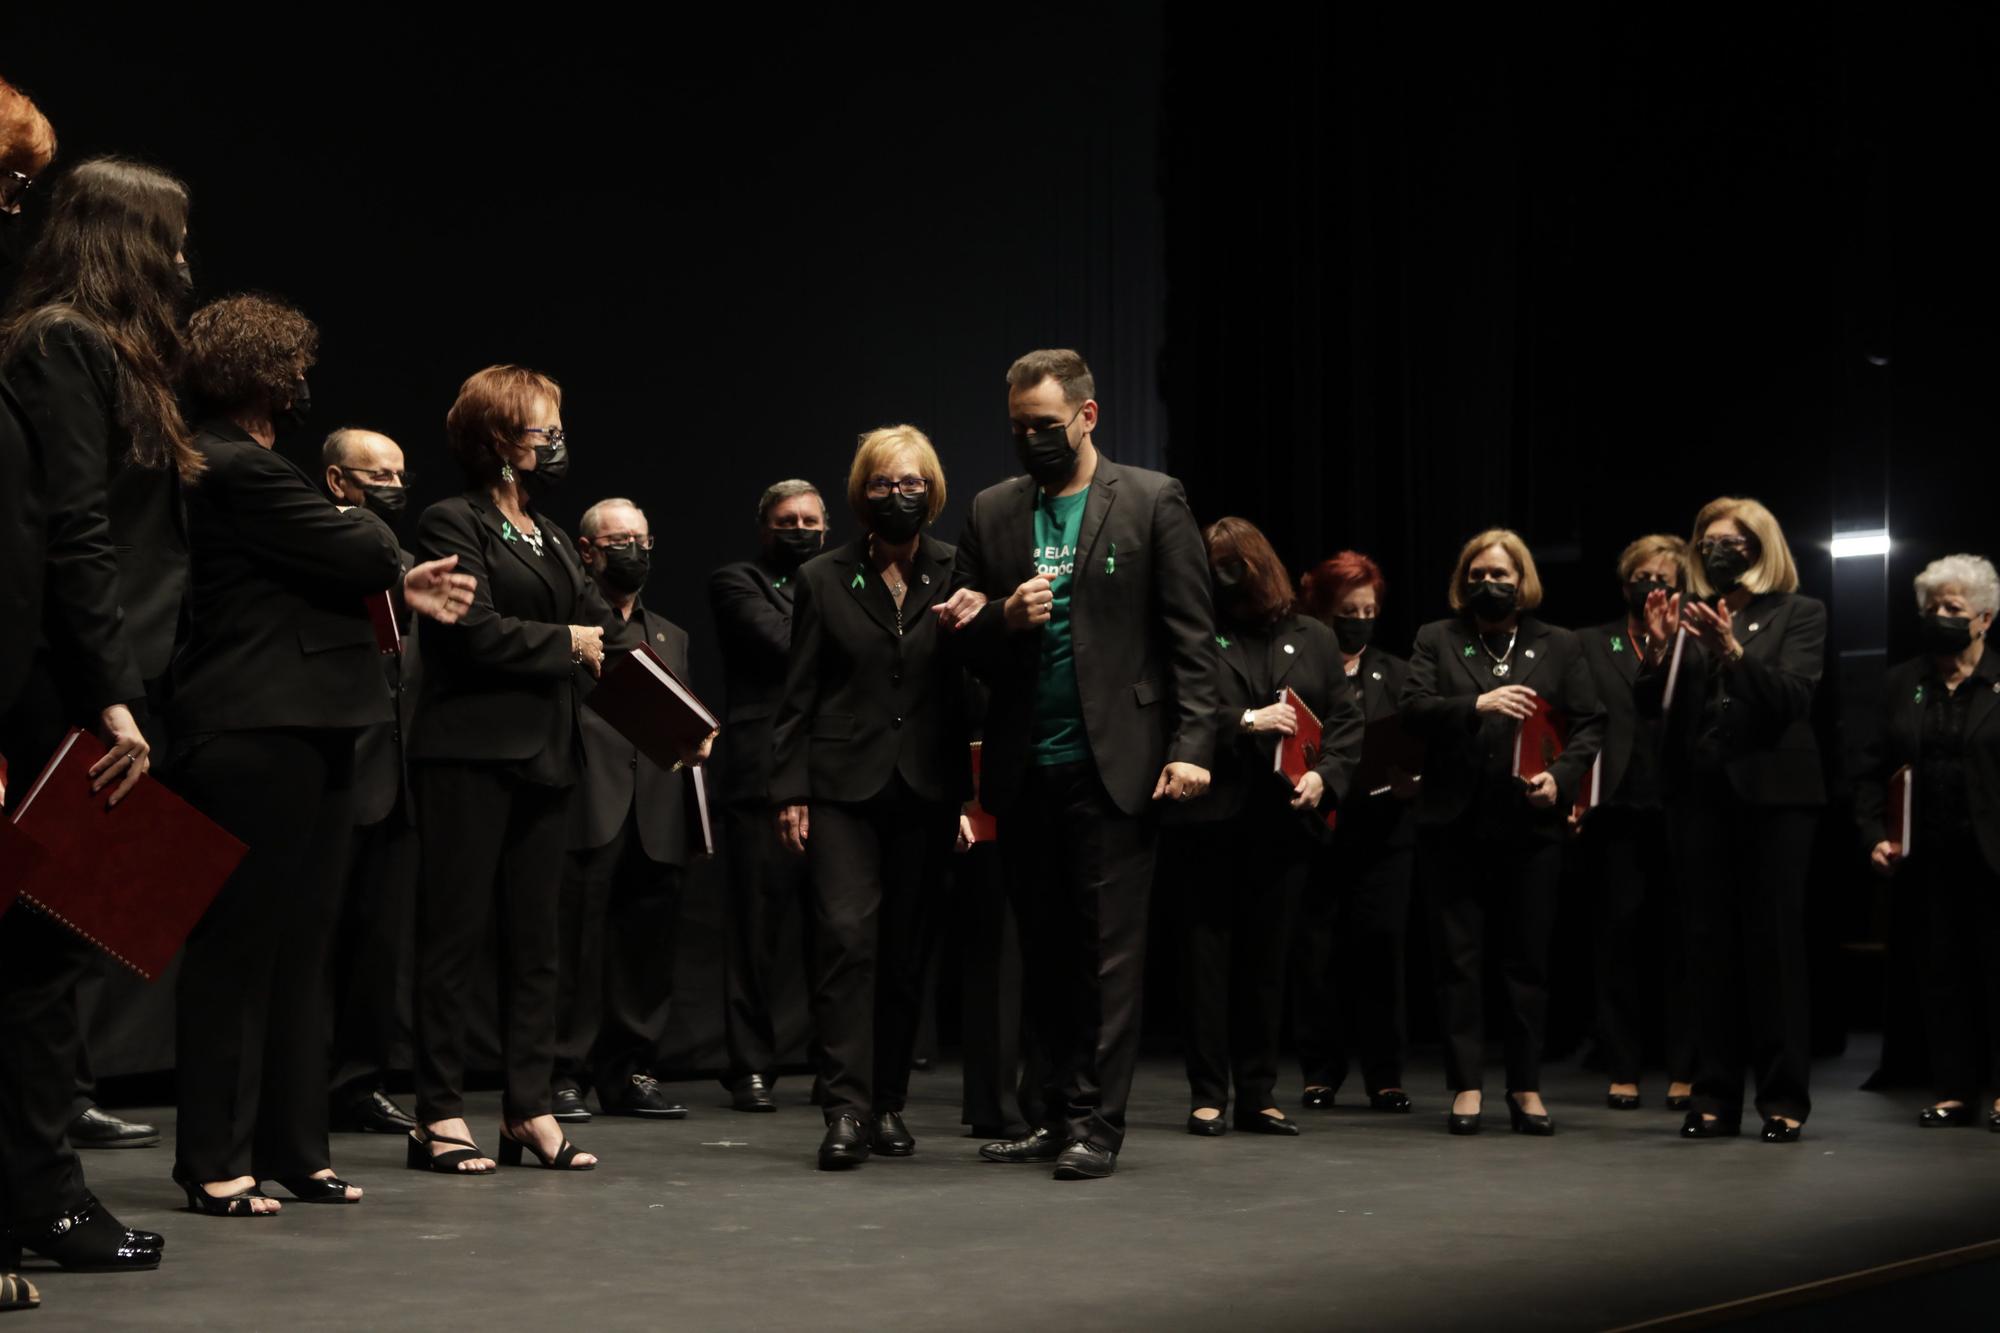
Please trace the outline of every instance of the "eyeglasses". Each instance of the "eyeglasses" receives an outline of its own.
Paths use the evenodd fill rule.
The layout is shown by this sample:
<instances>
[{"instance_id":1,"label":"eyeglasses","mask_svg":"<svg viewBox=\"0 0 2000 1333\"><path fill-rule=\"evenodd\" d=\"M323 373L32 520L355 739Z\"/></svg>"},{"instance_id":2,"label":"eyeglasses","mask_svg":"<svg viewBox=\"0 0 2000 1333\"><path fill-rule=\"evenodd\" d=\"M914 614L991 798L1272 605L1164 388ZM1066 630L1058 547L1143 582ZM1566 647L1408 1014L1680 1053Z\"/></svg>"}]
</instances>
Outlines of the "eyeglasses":
<instances>
[{"instance_id":1,"label":"eyeglasses","mask_svg":"<svg viewBox=\"0 0 2000 1333\"><path fill-rule=\"evenodd\" d=\"M545 428L527 428L524 433L542 435L549 446L559 447L566 443L566 434L562 427L549 427Z\"/></svg>"},{"instance_id":2,"label":"eyeglasses","mask_svg":"<svg viewBox=\"0 0 2000 1333\"><path fill-rule=\"evenodd\" d=\"M915 496L924 496L928 490L928 481L922 477L912 476L893 480L886 477L877 476L869 479L864 490L869 498L881 498L893 493Z\"/></svg>"},{"instance_id":3,"label":"eyeglasses","mask_svg":"<svg viewBox=\"0 0 2000 1333\"><path fill-rule=\"evenodd\" d=\"M34 182L34 178L17 170L0 170L0 209L10 213L18 212L23 198Z\"/></svg>"},{"instance_id":4,"label":"eyeglasses","mask_svg":"<svg viewBox=\"0 0 2000 1333\"><path fill-rule=\"evenodd\" d=\"M649 551L653 549L655 539L651 534L609 533L586 539L595 548L603 550L623 550L635 545L642 550Z\"/></svg>"},{"instance_id":5,"label":"eyeglasses","mask_svg":"<svg viewBox=\"0 0 2000 1333\"><path fill-rule=\"evenodd\" d=\"M413 475L406 470L357 468L342 466L340 470L351 479L363 484L380 485L399 485L407 487L413 483Z\"/></svg>"},{"instance_id":6,"label":"eyeglasses","mask_svg":"<svg viewBox=\"0 0 2000 1333\"><path fill-rule=\"evenodd\" d=\"M1740 536L1731 535L1716 537L1705 537L1696 542L1696 549L1704 554L1722 550L1745 552L1751 547L1750 539Z\"/></svg>"}]
</instances>

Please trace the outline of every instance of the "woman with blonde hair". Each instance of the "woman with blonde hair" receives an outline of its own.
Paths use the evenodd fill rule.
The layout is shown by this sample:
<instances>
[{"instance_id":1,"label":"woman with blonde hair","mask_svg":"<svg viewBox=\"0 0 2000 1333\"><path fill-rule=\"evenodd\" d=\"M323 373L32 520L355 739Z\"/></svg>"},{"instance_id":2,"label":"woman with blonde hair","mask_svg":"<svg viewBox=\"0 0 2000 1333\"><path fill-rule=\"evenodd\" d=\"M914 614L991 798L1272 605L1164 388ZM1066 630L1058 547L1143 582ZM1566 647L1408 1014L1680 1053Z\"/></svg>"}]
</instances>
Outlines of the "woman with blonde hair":
<instances>
[{"instance_id":1,"label":"woman with blonde hair","mask_svg":"<svg viewBox=\"0 0 2000 1333\"><path fill-rule=\"evenodd\" d=\"M775 763L770 792L783 845L809 859L815 920L812 1010L820 1044L827 1130L817 1158L821 1170L857 1167L871 1155L910 1156L916 1146L902 1119L932 932L932 905L925 899L953 845L959 806L970 794L969 754L955 652L933 609L956 591L956 549L925 534L946 503L945 477L930 439L913 426L879 428L861 438L850 469L847 500L864 534L805 563L798 572L787 679L774 724Z\"/></svg>"},{"instance_id":2,"label":"woman with blonde hair","mask_svg":"<svg viewBox=\"0 0 2000 1333\"><path fill-rule=\"evenodd\" d=\"M1753 1071L1764 1142L1795 1142L1810 1111L1808 998L1803 918L1805 886L1825 790L1810 713L1825 659L1826 613L1821 602L1798 594L1797 567L1776 518L1755 499L1722 497L1703 507L1694 523L1687 595L1652 589L1644 603L1649 643L1637 693L1641 714L1664 718L1663 783L1685 885L1689 957L1693 959L1697 1054L1692 1106L1680 1132L1693 1140L1739 1134L1746 1065Z\"/></svg>"}]
</instances>

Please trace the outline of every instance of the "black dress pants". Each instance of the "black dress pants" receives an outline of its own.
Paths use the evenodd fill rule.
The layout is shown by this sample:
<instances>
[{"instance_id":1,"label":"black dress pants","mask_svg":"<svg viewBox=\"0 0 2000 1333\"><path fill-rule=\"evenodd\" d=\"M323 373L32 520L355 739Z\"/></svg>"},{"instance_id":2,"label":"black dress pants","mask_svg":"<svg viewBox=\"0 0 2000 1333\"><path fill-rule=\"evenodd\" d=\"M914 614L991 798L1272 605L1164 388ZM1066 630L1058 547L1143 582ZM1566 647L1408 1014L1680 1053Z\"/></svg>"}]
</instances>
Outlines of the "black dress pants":
<instances>
[{"instance_id":1,"label":"black dress pants","mask_svg":"<svg viewBox=\"0 0 2000 1333\"><path fill-rule=\"evenodd\" d=\"M1640 1083L1646 1055L1647 980L1658 977L1664 1033L1663 1052L1670 1081L1692 1081L1694 1070L1694 996L1689 981L1681 883L1674 871L1664 812L1607 805L1589 813L1578 848L1586 858L1587 880L1595 911L1596 1028L1598 1053L1610 1083Z\"/></svg>"},{"instance_id":2,"label":"black dress pants","mask_svg":"<svg viewBox=\"0 0 2000 1333\"><path fill-rule=\"evenodd\" d=\"M1810 1052L1804 897L1819 817L1818 809L1748 806L1717 786L1727 782L1718 775L1704 790L1676 809L1697 1017L1693 1107L1727 1122L1742 1118L1746 1066L1754 1073L1758 1113L1804 1121L1810 1113Z\"/></svg>"},{"instance_id":3,"label":"black dress pants","mask_svg":"<svg viewBox=\"0 0 2000 1333\"><path fill-rule=\"evenodd\" d=\"M811 873L816 948L812 1011L820 1045L827 1120L843 1114L861 1118L904 1109L937 914L936 901L956 827L956 812L950 805L927 801L910 792L898 776L880 794L864 802L811 802L807 855Z\"/></svg>"},{"instance_id":4,"label":"black dress pants","mask_svg":"<svg viewBox=\"0 0 2000 1333\"><path fill-rule=\"evenodd\" d=\"M374 824L356 828L351 835L350 864L332 949L331 983L334 1025L329 1085L334 1097L382 1089L391 1069L408 1067L410 1047L416 884L421 859L417 830L398 812Z\"/></svg>"},{"instance_id":5,"label":"black dress pants","mask_svg":"<svg viewBox=\"0 0 2000 1333\"><path fill-rule=\"evenodd\" d=\"M351 837L353 730L265 730L188 735L175 743L169 780L184 798L247 845L248 852L187 940L177 990L177 1168L193 1181L306 1176L330 1166L327 1096L327 959Z\"/></svg>"},{"instance_id":6,"label":"black dress pants","mask_svg":"<svg viewBox=\"0 0 2000 1333\"><path fill-rule=\"evenodd\" d=\"M1093 763L1031 766L1016 804L998 819L998 839L1021 932L1028 1016L1044 1063L1043 1126L1070 1141L1085 1141L1116 1152L1122 1145L1129 1095L1139 1051L1148 918L1157 848L1157 823L1152 815L1128 816L1111 801Z\"/></svg>"},{"instance_id":7,"label":"black dress pants","mask_svg":"<svg viewBox=\"0 0 2000 1333\"><path fill-rule=\"evenodd\" d=\"M1250 1112L1273 1106L1284 1005L1286 970L1297 902L1313 847L1290 811L1280 807L1278 814L1257 806L1227 820L1171 827L1164 837L1182 893L1181 980L1184 1053L1192 1107L1226 1109L1233 1080L1239 1111Z\"/></svg>"},{"instance_id":8,"label":"black dress pants","mask_svg":"<svg viewBox=\"0 0 2000 1333\"><path fill-rule=\"evenodd\" d=\"M1414 848L1336 834L1331 845L1315 850L1302 894L1298 936L1295 1029L1304 1084L1339 1090L1351 1064L1357 1060L1365 1090L1371 1093L1403 1086L1407 1045L1406 954L1415 858Z\"/></svg>"},{"instance_id":9,"label":"black dress pants","mask_svg":"<svg viewBox=\"0 0 2000 1333\"><path fill-rule=\"evenodd\" d=\"M1918 851L1899 873L1899 891L1920 893L1927 907L1929 944L1924 973L1925 1013L1936 1101L1957 1100L1974 1106L2000 1066L2000 878L1988 866L1970 837L1928 848L1918 843Z\"/></svg>"},{"instance_id":10,"label":"black dress pants","mask_svg":"<svg viewBox=\"0 0 2000 1333\"><path fill-rule=\"evenodd\" d=\"M412 765L422 845L415 1002L417 1119L426 1124L464 1116L465 1053L474 968L482 941L496 929L500 1040L504 1070L503 1114L511 1120L529 1119L549 1112L556 1029L559 908L569 790L524 782L499 765L433 761Z\"/></svg>"},{"instance_id":11,"label":"black dress pants","mask_svg":"<svg viewBox=\"0 0 2000 1333\"><path fill-rule=\"evenodd\" d=\"M952 859L962 988L960 1045L963 1065L962 1123L1019 1135L1045 1119L1040 1102L1043 1075L1036 1060L1032 1036L1025 1030L1021 943L997 845L987 841Z\"/></svg>"},{"instance_id":12,"label":"black dress pants","mask_svg":"<svg viewBox=\"0 0 2000 1333\"><path fill-rule=\"evenodd\" d=\"M623 1087L634 1074L652 1074L661 1061L675 982L675 945L684 881L682 867L653 861L644 850L636 815L629 811L623 825L604 846L567 853L560 912L562 951L559 967L558 1030L554 1077L580 1088L596 1088L601 1099Z\"/></svg>"},{"instance_id":13,"label":"black dress pants","mask_svg":"<svg viewBox=\"0 0 2000 1333\"><path fill-rule=\"evenodd\" d=\"M792 989L773 973L782 935L789 928L799 931L801 967L809 973L813 965L812 908L806 859L791 855L779 844L773 809L762 804L734 804L723 810L723 831L729 883L725 923L727 937L724 964L724 1032L728 1063L724 1084L731 1087L752 1073L771 1079L780 1054L774 1010L780 993ZM820 1063L816 1043L810 1053L815 1068Z\"/></svg>"},{"instance_id":14,"label":"black dress pants","mask_svg":"<svg viewBox=\"0 0 2000 1333\"><path fill-rule=\"evenodd\" d=\"M1485 959L1489 930L1494 936L1507 1007L1502 1031L1508 1092L1539 1091L1548 1006L1548 959L1559 889L1562 845L1555 840L1487 834L1470 818L1448 825L1424 827L1419 830L1418 865L1431 938L1441 1026L1444 1032L1447 1088L1453 1092L1483 1089Z\"/></svg>"}]
</instances>

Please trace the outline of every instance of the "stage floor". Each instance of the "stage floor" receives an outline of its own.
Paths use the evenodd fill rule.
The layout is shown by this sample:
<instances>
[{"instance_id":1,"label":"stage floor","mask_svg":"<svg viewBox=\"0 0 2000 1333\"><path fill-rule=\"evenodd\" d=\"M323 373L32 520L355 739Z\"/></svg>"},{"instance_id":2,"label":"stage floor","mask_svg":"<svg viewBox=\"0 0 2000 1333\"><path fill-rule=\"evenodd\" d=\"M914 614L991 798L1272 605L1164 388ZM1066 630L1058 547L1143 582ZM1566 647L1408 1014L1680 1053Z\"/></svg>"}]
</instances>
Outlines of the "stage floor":
<instances>
[{"instance_id":1,"label":"stage floor","mask_svg":"<svg viewBox=\"0 0 2000 1333\"><path fill-rule=\"evenodd\" d=\"M1597 1075L1556 1071L1546 1090L1559 1130L1552 1140L1509 1135L1496 1091L1481 1137L1447 1137L1436 1063L1418 1061L1416 1115L1300 1111L1304 1136L1198 1139L1181 1132L1187 1100L1177 1065L1155 1060L1143 1067L1119 1174L1103 1182L1055 1183L1045 1168L984 1164L959 1124L955 1070L915 1075L910 1120L919 1154L833 1175L811 1169L821 1124L801 1078L782 1083L777 1115L734 1114L714 1083L675 1085L692 1117L667 1124L601 1118L572 1135L605 1161L589 1175L505 1169L493 1180L451 1180L405 1171L401 1139L342 1134L334 1146L341 1173L370 1191L356 1208L289 1206L271 1221L187 1216L170 1181L172 1113L158 1112L167 1147L85 1154L92 1187L129 1223L168 1234L168 1260L153 1274L95 1276L33 1270L46 1302L20 1329L185 1328L820 1330L1610 1328L2000 1237L2000 1134L1917 1129L1918 1095L1857 1092L1874 1055L1868 1044L1815 1069L1816 1112L1800 1144L1682 1143L1654 1085L1641 1113L1605 1110ZM490 1151L497 1098L475 1097L475 1126Z\"/></svg>"}]
</instances>

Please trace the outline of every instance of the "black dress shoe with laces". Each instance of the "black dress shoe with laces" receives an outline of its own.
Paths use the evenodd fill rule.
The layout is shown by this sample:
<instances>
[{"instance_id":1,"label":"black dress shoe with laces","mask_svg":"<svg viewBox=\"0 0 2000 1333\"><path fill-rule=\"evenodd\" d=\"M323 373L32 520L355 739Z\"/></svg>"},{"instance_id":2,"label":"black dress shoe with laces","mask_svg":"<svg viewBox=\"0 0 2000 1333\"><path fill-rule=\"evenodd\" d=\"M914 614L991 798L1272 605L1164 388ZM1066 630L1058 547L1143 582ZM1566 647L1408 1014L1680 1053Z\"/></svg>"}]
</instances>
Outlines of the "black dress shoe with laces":
<instances>
[{"instance_id":1,"label":"black dress shoe with laces","mask_svg":"<svg viewBox=\"0 0 2000 1333\"><path fill-rule=\"evenodd\" d=\"M1407 1114L1413 1110L1413 1102L1405 1091L1398 1089L1379 1090L1368 1093L1370 1109L1377 1112L1398 1113Z\"/></svg>"},{"instance_id":2,"label":"black dress shoe with laces","mask_svg":"<svg viewBox=\"0 0 2000 1333\"><path fill-rule=\"evenodd\" d=\"M620 1085L599 1088L598 1097L602 1114L665 1120L687 1118L688 1109L667 1096L662 1085L651 1076L643 1073L633 1073Z\"/></svg>"},{"instance_id":3,"label":"black dress shoe with laces","mask_svg":"<svg viewBox=\"0 0 2000 1333\"><path fill-rule=\"evenodd\" d=\"M899 1112L881 1112L874 1116L870 1142L874 1152L885 1156L902 1157L913 1155L916 1149L916 1141L907 1128Z\"/></svg>"},{"instance_id":4,"label":"black dress shoe with laces","mask_svg":"<svg viewBox=\"0 0 2000 1333\"><path fill-rule=\"evenodd\" d=\"M1926 1128L1971 1127L1976 1123L1976 1113L1969 1104L1955 1107L1931 1106L1923 1109L1918 1116L1919 1125Z\"/></svg>"},{"instance_id":5,"label":"black dress shoe with laces","mask_svg":"<svg viewBox=\"0 0 2000 1333\"><path fill-rule=\"evenodd\" d=\"M1802 1133L1802 1125L1790 1125L1782 1118L1773 1116L1765 1119L1760 1132L1761 1140L1768 1143L1791 1143L1799 1140Z\"/></svg>"},{"instance_id":6,"label":"black dress shoe with laces","mask_svg":"<svg viewBox=\"0 0 2000 1333\"><path fill-rule=\"evenodd\" d=\"M1058 1180L1100 1179L1110 1176L1116 1169L1116 1152L1085 1141L1076 1141L1065 1146L1055 1161L1054 1178Z\"/></svg>"},{"instance_id":7,"label":"black dress shoe with laces","mask_svg":"<svg viewBox=\"0 0 2000 1333\"><path fill-rule=\"evenodd\" d=\"M144 1271L158 1267L161 1260L161 1247L140 1241L140 1234L126 1228L94 1198L87 1196L84 1205L74 1213L7 1228L0 1236L0 1268L17 1268L21 1250L31 1251L51 1260L66 1270L84 1272Z\"/></svg>"},{"instance_id":8,"label":"black dress shoe with laces","mask_svg":"<svg viewBox=\"0 0 2000 1333\"><path fill-rule=\"evenodd\" d=\"M399 1107L380 1087L338 1094L330 1107L330 1128L339 1132L365 1132L387 1134L406 1134L416 1127L414 1119Z\"/></svg>"},{"instance_id":9,"label":"black dress shoe with laces","mask_svg":"<svg viewBox=\"0 0 2000 1333\"><path fill-rule=\"evenodd\" d=\"M1740 1135L1740 1121L1718 1118L1706 1118L1699 1112L1690 1111L1684 1120L1680 1131L1681 1137L1689 1139L1714 1139L1734 1137Z\"/></svg>"},{"instance_id":10,"label":"black dress shoe with laces","mask_svg":"<svg viewBox=\"0 0 2000 1333\"><path fill-rule=\"evenodd\" d=\"M126 1121L105 1112L100 1108L92 1106L79 1115L68 1127L68 1138L72 1146L80 1148L142 1148L156 1146L160 1140L159 1130L153 1125Z\"/></svg>"},{"instance_id":11,"label":"black dress shoe with laces","mask_svg":"<svg viewBox=\"0 0 2000 1333\"><path fill-rule=\"evenodd\" d=\"M860 1120L854 1116L842 1114L829 1121L827 1132L818 1151L818 1167L822 1170L841 1170L858 1166L867 1160L871 1151L868 1136Z\"/></svg>"},{"instance_id":12,"label":"black dress shoe with laces","mask_svg":"<svg viewBox=\"0 0 2000 1333\"><path fill-rule=\"evenodd\" d=\"M560 1085L551 1090L550 1112L554 1119L562 1123L588 1123L593 1118L581 1092L575 1085Z\"/></svg>"},{"instance_id":13,"label":"black dress shoe with laces","mask_svg":"<svg viewBox=\"0 0 2000 1333\"><path fill-rule=\"evenodd\" d=\"M1020 1138L984 1144L978 1151L984 1160L1000 1163L1052 1162L1062 1154L1064 1141L1045 1128L1034 1130Z\"/></svg>"},{"instance_id":14,"label":"black dress shoe with laces","mask_svg":"<svg viewBox=\"0 0 2000 1333\"><path fill-rule=\"evenodd\" d=\"M762 1075L752 1074L744 1077L731 1087L732 1109L742 1112L775 1112L777 1107L769 1092L769 1085Z\"/></svg>"},{"instance_id":15,"label":"black dress shoe with laces","mask_svg":"<svg viewBox=\"0 0 2000 1333\"><path fill-rule=\"evenodd\" d=\"M1238 1132L1291 1137L1299 1136L1302 1131L1299 1125L1292 1121L1267 1114L1260 1110L1237 1111L1234 1117L1234 1127Z\"/></svg>"}]
</instances>

